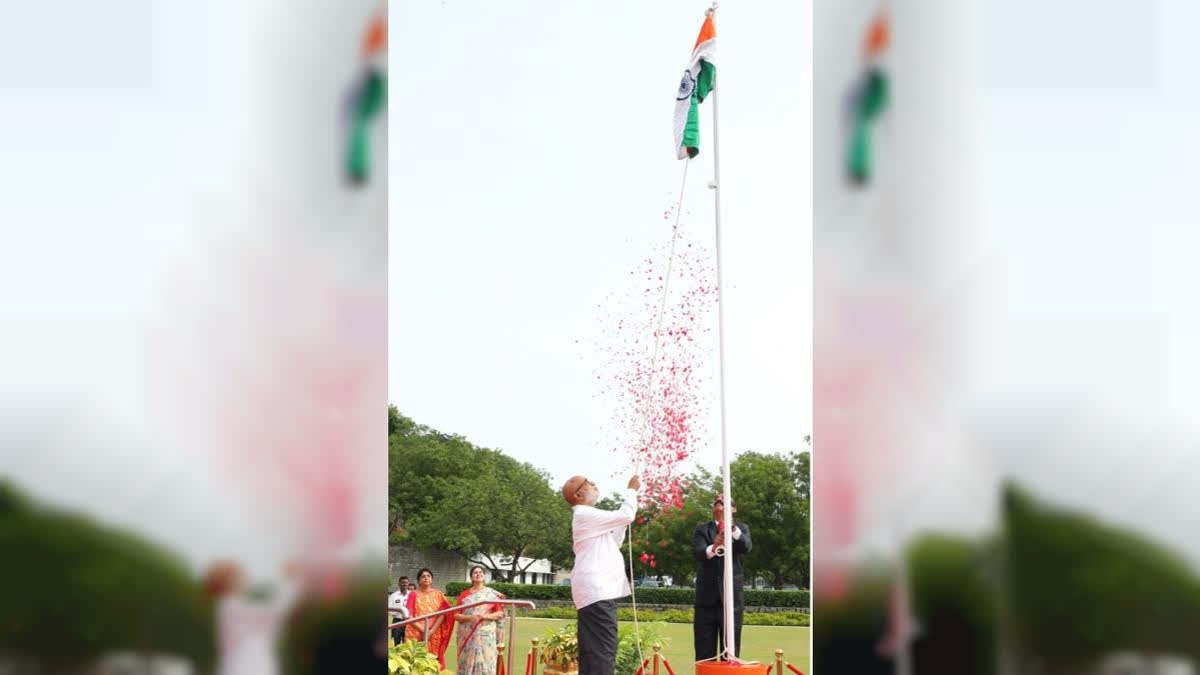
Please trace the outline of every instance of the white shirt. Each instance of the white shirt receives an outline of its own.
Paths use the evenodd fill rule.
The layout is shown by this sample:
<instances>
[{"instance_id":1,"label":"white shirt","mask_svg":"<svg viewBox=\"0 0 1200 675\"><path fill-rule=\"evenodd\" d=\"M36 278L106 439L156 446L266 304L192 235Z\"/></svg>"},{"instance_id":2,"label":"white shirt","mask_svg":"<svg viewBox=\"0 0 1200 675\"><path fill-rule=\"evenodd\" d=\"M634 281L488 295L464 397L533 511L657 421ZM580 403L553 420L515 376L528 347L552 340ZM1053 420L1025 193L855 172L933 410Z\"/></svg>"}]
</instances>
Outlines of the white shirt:
<instances>
[{"instance_id":1,"label":"white shirt","mask_svg":"<svg viewBox=\"0 0 1200 675\"><path fill-rule=\"evenodd\" d=\"M631 594L620 549L625 535L625 527L634 520L636 509L636 490L626 489L623 494L624 502L617 511L607 511L584 505L573 506L572 526L573 546L575 562L571 575L571 586L574 605L579 609L598 601L623 597Z\"/></svg>"},{"instance_id":2,"label":"white shirt","mask_svg":"<svg viewBox=\"0 0 1200 675\"><path fill-rule=\"evenodd\" d=\"M388 595L388 609L393 610L392 615L398 620L403 620L409 618L406 606L408 594L412 592L404 593L398 590Z\"/></svg>"},{"instance_id":3,"label":"white shirt","mask_svg":"<svg viewBox=\"0 0 1200 675\"><path fill-rule=\"evenodd\" d=\"M718 526L717 535L717 541L720 543L715 543L706 547L706 555L709 560L716 556L715 550L715 546L723 545L723 534L720 529L720 523L717 521L711 521ZM739 539L741 535L741 530L735 523L731 535L733 540Z\"/></svg>"},{"instance_id":4,"label":"white shirt","mask_svg":"<svg viewBox=\"0 0 1200 675\"><path fill-rule=\"evenodd\" d=\"M276 644L282 623L295 598L291 589L285 587L270 600L259 602L252 601L242 596L233 595L222 598L218 607L220 657L216 672L222 675L274 675L279 672Z\"/></svg>"}]
</instances>

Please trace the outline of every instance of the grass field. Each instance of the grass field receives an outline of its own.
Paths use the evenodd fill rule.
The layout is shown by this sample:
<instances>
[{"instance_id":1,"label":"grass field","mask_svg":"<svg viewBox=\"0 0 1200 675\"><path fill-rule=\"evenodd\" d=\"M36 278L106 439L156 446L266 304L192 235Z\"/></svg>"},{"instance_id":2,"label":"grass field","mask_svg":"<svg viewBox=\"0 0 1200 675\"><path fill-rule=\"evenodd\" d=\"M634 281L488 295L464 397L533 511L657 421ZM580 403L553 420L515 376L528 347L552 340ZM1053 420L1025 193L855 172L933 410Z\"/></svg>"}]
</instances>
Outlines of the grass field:
<instances>
[{"instance_id":1,"label":"grass field","mask_svg":"<svg viewBox=\"0 0 1200 675\"><path fill-rule=\"evenodd\" d=\"M742 658L757 660L770 664L774 664L774 649L782 649L784 660L791 663L807 675L811 675L809 669L809 627L744 626L742 635L743 643L741 651ZM677 675L690 675L694 674L693 659L693 637L691 624L660 623L656 626L667 641L661 652L670 663ZM563 625L567 620L553 619L521 618L518 622L514 640L520 648L514 656L513 663L518 675L523 673L525 654L529 652L531 639ZM446 654L448 670L456 671L455 655L456 643L452 635L451 645Z\"/></svg>"}]
</instances>

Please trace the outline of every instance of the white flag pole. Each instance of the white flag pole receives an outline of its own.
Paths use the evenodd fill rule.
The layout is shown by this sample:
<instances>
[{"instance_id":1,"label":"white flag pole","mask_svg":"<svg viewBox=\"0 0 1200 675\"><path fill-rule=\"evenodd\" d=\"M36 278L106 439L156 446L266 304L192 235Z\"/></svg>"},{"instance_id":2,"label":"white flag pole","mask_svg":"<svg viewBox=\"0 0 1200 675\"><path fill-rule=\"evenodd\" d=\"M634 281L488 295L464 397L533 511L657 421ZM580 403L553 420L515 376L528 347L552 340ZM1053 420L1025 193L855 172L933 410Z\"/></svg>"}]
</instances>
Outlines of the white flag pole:
<instances>
[{"instance_id":1,"label":"white flag pole","mask_svg":"<svg viewBox=\"0 0 1200 675\"><path fill-rule=\"evenodd\" d=\"M724 620L724 659L730 661L735 660L736 649L734 631L732 518L729 459L727 449L725 387L724 323L725 287L723 282L721 260L720 194L721 190L719 167L719 140L718 136L719 122L718 103L719 89L715 74L712 91L714 179L710 186L714 191L715 208L714 213L716 264L718 295L718 336L721 448L722 458L724 530L723 534L724 558L724 589L723 598ZM715 0L707 13L715 18L717 4Z\"/></svg>"}]
</instances>

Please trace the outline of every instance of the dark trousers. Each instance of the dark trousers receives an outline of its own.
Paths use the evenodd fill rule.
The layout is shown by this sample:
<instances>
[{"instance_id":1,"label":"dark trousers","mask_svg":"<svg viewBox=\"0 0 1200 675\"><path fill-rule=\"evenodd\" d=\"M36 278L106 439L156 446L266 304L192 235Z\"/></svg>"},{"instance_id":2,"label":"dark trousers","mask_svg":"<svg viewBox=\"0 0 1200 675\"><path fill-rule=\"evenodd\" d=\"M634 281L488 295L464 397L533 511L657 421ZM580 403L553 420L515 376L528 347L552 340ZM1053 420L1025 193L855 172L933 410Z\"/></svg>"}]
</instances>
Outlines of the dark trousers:
<instances>
[{"instance_id":1,"label":"dark trousers","mask_svg":"<svg viewBox=\"0 0 1200 675\"><path fill-rule=\"evenodd\" d=\"M694 644L696 661L712 658L718 654L718 647L722 652L724 648L723 607L695 607L694 612ZM742 644L741 638L743 618L743 610L735 609L734 614L734 638L735 656L739 657Z\"/></svg>"},{"instance_id":2,"label":"dark trousers","mask_svg":"<svg viewBox=\"0 0 1200 675\"><path fill-rule=\"evenodd\" d=\"M577 610L577 632L579 663L579 675L611 675L614 671L618 641L618 629L615 600L605 600L595 602Z\"/></svg>"}]
</instances>

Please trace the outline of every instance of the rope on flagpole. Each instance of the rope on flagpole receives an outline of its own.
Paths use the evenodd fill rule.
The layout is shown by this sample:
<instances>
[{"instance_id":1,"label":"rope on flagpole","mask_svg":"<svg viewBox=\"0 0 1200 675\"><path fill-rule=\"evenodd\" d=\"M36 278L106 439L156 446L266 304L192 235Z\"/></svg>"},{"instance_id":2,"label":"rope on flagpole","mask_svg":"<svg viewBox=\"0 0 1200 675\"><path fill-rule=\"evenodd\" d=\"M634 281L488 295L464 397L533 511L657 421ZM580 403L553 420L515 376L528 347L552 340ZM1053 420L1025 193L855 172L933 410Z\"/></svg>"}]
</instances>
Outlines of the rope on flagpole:
<instances>
[{"instance_id":1,"label":"rope on flagpole","mask_svg":"<svg viewBox=\"0 0 1200 675\"><path fill-rule=\"evenodd\" d=\"M653 333L653 348L649 375L641 446L647 446L650 424L650 397L654 391L653 382L659 350L661 329L669 287L675 248L677 240L688 170L690 163L690 157L685 160L676 210L676 216L672 231L662 295ZM633 557L634 549L632 534L634 523L630 522L628 533L628 555L631 585L631 602L635 635L635 644L640 662L643 658L640 642L640 630L637 616L636 593L633 583L634 577ZM635 474L640 474L641 465L639 455L635 452Z\"/></svg>"}]
</instances>

